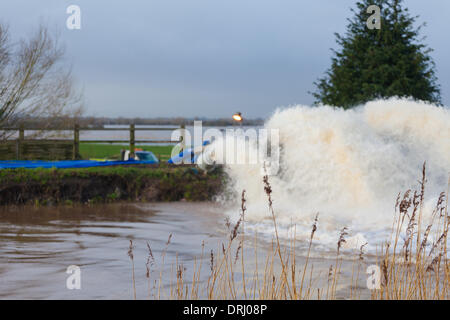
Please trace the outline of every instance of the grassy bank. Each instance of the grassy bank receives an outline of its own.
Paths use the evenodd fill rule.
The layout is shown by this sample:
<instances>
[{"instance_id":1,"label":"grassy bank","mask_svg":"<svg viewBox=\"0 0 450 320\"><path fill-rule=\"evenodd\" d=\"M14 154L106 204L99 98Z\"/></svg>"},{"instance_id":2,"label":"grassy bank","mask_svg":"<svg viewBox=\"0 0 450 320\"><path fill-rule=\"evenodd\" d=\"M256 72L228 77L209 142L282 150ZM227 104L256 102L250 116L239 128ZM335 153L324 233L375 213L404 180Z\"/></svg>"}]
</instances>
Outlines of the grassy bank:
<instances>
[{"instance_id":1,"label":"grassy bank","mask_svg":"<svg viewBox=\"0 0 450 320\"><path fill-rule=\"evenodd\" d=\"M200 173L194 168L177 166L173 167L164 166L156 167L111 167L68 169L12 169L0 170L0 205L36 204L81 203L92 203L122 201L178 201L184 199L188 201L202 201L209 200L220 191L223 183L223 176L220 169L207 175Z\"/></svg>"},{"instance_id":2,"label":"grassy bank","mask_svg":"<svg viewBox=\"0 0 450 320\"><path fill-rule=\"evenodd\" d=\"M126 145L106 144L80 143L80 154L83 159L97 158L120 159L120 150L123 149L128 150L130 146ZM137 145L136 148L140 148L145 151L150 151L154 153L161 161L167 161L170 157L173 146L169 145L161 146L145 146Z\"/></svg>"}]
</instances>

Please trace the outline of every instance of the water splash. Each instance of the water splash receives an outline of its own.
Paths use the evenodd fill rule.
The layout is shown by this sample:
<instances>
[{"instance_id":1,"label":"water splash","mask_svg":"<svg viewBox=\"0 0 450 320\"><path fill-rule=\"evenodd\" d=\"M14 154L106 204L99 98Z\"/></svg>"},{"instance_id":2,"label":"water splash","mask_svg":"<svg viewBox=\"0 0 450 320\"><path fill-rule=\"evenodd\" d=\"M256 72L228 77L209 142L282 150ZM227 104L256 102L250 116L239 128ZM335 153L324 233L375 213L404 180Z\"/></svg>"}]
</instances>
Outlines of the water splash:
<instances>
[{"instance_id":1,"label":"water splash","mask_svg":"<svg viewBox=\"0 0 450 320\"><path fill-rule=\"evenodd\" d=\"M347 110L325 106L316 107L298 106L277 110L264 126L268 129L279 129L280 143L280 170L278 174L269 178L273 191L274 207L279 223L288 230L295 223L297 237L308 239L315 213L320 212L318 242L326 245L335 244L339 230L345 226L351 230L352 236L346 246L360 246L364 240L374 244L383 237L392 225L395 201L399 192L412 188L417 189L423 163L427 163L426 207L431 208L440 192L446 190L450 169L450 109L404 99L390 99L370 102L355 109ZM247 196L247 211L246 219L251 223L247 226L270 234L272 229L259 165L233 165L225 168L231 181L230 187L237 195L245 188ZM228 214L236 217L239 211L234 207Z\"/></svg>"}]
</instances>

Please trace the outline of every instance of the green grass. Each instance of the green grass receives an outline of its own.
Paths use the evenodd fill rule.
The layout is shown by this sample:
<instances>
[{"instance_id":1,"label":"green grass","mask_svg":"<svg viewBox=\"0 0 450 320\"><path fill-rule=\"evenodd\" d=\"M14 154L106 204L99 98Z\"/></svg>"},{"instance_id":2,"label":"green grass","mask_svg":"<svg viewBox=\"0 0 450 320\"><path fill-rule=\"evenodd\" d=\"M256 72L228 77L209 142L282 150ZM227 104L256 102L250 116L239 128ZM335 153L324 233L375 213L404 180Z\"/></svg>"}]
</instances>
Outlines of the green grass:
<instances>
[{"instance_id":1,"label":"green grass","mask_svg":"<svg viewBox=\"0 0 450 320\"><path fill-rule=\"evenodd\" d=\"M104 144L80 143L80 154L83 159L98 158L119 159L120 155L120 150L123 149L128 150L130 146L126 145ZM136 146L136 148L140 148L146 151L150 151L154 153L161 161L167 161L170 157L173 146L169 145L163 146Z\"/></svg>"},{"instance_id":2,"label":"green grass","mask_svg":"<svg viewBox=\"0 0 450 320\"><path fill-rule=\"evenodd\" d=\"M168 173L174 176L180 176L190 171L185 168L177 167L172 168L164 167L156 167L151 169L147 168L120 166L108 166L106 167L76 168L59 169L55 168L38 168L30 169L26 168L8 169L4 169L0 170L0 184L12 182L20 183L32 181L44 184L49 180L54 179L64 179L74 177L85 179L88 179L94 176L101 176L105 177L112 176L116 176L121 177L127 180L136 181L143 177L148 178L156 178L164 179Z\"/></svg>"}]
</instances>

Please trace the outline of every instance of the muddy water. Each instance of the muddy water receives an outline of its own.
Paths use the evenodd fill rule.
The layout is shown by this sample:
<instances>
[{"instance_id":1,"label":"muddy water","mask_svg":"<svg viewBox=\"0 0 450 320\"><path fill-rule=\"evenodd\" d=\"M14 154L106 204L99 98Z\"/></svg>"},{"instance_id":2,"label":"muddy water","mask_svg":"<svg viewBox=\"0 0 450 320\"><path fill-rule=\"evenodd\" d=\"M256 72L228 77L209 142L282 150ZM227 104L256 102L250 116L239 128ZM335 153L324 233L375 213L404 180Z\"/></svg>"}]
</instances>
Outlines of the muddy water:
<instances>
[{"instance_id":1,"label":"muddy water","mask_svg":"<svg viewBox=\"0 0 450 320\"><path fill-rule=\"evenodd\" d=\"M87 206L38 208L32 207L0 207L0 299L132 299L134 291L132 284L132 266L128 254L130 239L134 245L133 253L135 269L137 299L149 298L148 291L149 285L146 276L146 263L148 255L147 242L149 243L156 262L152 267L151 280L159 279L162 258L164 254L164 266L162 270L162 292L167 292L173 279L173 266L182 263L185 268L185 279L191 278L194 264L204 253L201 281L205 281L209 275L210 250L217 251L229 235L224 222L223 209L212 203L181 203L145 204L119 204ZM81 290L67 290L66 282L69 275L65 272L70 265L79 266L81 271ZM310 260L319 280L327 279L328 267L335 261L321 257ZM343 298L348 295L352 264L344 261L341 276L343 284L339 290L339 296ZM247 272L253 274L254 266L254 241L249 237L245 255ZM264 262L264 253L270 244L258 238L258 261ZM305 263L300 250L298 260L300 264ZM156 286L153 281L150 286L154 295ZM161 298L171 298L162 294ZM171 243L167 246L169 235Z\"/></svg>"},{"instance_id":2,"label":"muddy water","mask_svg":"<svg viewBox=\"0 0 450 320\"><path fill-rule=\"evenodd\" d=\"M138 297L145 297L145 264L147 255L146 242L150 244L156 259L160 257L170 234L173 234L165 259L168 266L177 257L187 263L200 254L202 241L205 241L205 247L216 246L221 234L217 227L223 224L223 219L214 205L181 203L177 204L165 204L101 205L89 207L74 207L38 208L28 207L0 209L0 299L128 299L133 297L131 286L131 263L127 253L130 239L135 244L134 255ZM67 269L71 264L81 267L81 290L70 290L66 289Z\"/></svg>"}]
</instances>

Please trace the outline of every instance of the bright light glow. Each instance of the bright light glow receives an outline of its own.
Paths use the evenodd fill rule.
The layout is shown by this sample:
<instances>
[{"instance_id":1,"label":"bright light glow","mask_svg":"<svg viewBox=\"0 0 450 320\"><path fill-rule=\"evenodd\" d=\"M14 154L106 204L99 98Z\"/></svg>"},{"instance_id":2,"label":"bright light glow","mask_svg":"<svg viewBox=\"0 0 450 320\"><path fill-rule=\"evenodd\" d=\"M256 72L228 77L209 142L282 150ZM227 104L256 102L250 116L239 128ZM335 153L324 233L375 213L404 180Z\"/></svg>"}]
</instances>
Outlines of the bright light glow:
<instances>
[{"instance_id":1,"label":"bright light glow","mask_svg":"<svg viewBox=\"0 0 450 320\"><path fill-rule=\"evenodd\" d=\"M241 113L237 113L233 115L233 119L236 121L241 122L243 119L241 115Z\"/></svg>"}]
</instances>

